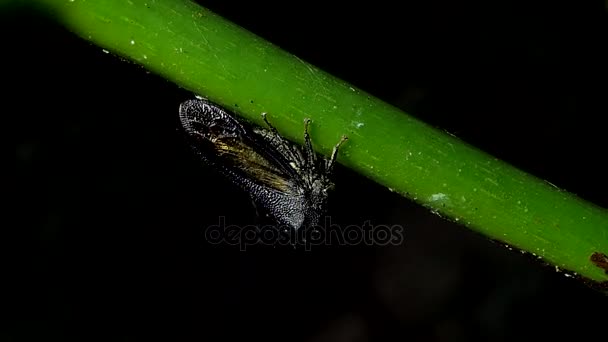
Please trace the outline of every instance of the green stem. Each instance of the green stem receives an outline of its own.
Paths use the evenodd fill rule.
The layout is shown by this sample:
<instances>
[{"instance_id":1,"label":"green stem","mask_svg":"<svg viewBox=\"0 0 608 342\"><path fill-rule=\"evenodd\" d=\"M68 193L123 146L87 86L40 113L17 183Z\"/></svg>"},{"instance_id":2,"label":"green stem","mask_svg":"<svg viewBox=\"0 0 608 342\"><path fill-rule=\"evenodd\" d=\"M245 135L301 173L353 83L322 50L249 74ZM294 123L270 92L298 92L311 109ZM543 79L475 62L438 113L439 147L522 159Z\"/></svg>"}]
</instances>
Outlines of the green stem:
<instances>
[{"instance_id":1,"label":"green stem","mask_svg":"<svg viewBox=\"0 0 608 342\"><path fill-rule=\"evenodd\" d=\"M261 124L260 112L268 112L273 124L288 138L301 142L304 117L312 117L312 137L319 151L327 155L343 133L350 138L341 151L339 162L382 185L415 201L446 218L505 243L534 254L558 267L599 282L608 282L606 271L589 260L594 252L608 254L608 211L555 187L421 122L392 106L332 76L190 1L162 0L98 0L38 0L44 9L53 13L60 22L78 35L116 54L134 61L181 86L229 108L245 118Z\"/></svg>"}]
</instances>

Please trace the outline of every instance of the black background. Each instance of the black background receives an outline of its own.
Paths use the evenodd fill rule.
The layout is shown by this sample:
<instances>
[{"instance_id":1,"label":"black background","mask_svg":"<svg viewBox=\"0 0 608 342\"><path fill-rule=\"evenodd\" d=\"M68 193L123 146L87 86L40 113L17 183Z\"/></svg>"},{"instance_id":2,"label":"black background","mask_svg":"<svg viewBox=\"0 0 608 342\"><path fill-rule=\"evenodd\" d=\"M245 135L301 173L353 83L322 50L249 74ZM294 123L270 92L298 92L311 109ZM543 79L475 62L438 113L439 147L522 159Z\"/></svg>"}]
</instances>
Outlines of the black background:
<instances>
[{"instance_id":1,"label":"black background","mask_svg":"<svg viewBox=\"0 0 608 342\"><path fill-rule=\"evenodd\" d=\"M25 244L8 260L17 272L19 294L9 293L16 301L6 335L22 339L67 340L188 340L240 338L284 339L302 341L363 340L454 341L554 338L571 334L582 340L604 331L606 299L578 282L443 219L340 166L337 170L331 213L336 223L398 224L405 228L405 244L397 247L360 246L319 248L309 251L265 247L240 253L236 247L212 245L204 240L203 229L223 216L235 225L253 222L255 214L247 196L193 158L177 131L177 105L193 95L133 64L125 62L78 38L46 19L43 13L14 9L1 12L4 127L16 135L17 163L14 221L6 227L26 235ZM423 1L363 3L331 8L325 0L289 3L208 1L202 4L315 65L507 161L603 207L608 207L605 179L606 124L607 13L603 1L520 1L504 2L470 1Z\"/></svg>"}]
</instances>

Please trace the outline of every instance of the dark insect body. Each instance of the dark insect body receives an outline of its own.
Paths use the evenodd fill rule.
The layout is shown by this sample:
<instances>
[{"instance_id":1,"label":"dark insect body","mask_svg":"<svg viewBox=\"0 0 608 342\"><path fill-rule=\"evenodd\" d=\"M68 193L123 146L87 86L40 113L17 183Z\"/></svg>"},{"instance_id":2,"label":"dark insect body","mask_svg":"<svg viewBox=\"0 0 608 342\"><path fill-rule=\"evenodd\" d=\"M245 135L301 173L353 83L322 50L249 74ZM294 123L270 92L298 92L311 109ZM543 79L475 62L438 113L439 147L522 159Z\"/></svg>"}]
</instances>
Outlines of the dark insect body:
<instances>
[{"instance_id":1,"label":"dark insect body","mask_svg":"<svg viewBox=\"0 0 608 342\"><path fill-rule=\"evenodd\" d=\"M297 230L301 228L317 226L326 209L328 193L334 186L330 178L340 145L347 139L344 135L334 148L330 159L319 158L313 149L308 130L310 119L305 119L304 146L296 145L282 137L268 121L265 114L261 114L269 129L243 124L224 109L204 99L194 99L183 102L179 109L180 120L191 146L197 155L243 189L249 193L255 205L262 208L280 225Z\"/></svg>"}]
</instances>

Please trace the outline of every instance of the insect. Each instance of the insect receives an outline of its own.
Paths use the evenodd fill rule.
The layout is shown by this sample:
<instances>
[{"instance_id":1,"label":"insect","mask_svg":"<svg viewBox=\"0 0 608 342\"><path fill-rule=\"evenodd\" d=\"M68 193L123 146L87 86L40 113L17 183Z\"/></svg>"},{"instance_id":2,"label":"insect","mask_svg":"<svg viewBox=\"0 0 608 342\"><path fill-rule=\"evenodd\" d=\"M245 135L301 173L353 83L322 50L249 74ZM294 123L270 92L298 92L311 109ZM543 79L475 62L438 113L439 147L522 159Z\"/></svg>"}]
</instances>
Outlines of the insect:
<instances>
[{"instance_id":1,"label":"insect","mask_svg":"<svg viewBox=\"0 0 608 342\"><path fill-rule=\"evenodd\" d=\"M250 194L255 206L261 208L280 225L296 230L305 227L317 226L326 209L328 193L335 186L330 179L340 146L348 138L344 135L334 148L330 158L319 158L313 149L308 130L310 119L304 121L304 146L301 147L283 138L269 122L265 113L261 114L268 129L239 122L230 112L207 100L198 98L182 102L179 108L179 114L182 126L195 153L203 160Z\"/></svg>"}]
</instances>

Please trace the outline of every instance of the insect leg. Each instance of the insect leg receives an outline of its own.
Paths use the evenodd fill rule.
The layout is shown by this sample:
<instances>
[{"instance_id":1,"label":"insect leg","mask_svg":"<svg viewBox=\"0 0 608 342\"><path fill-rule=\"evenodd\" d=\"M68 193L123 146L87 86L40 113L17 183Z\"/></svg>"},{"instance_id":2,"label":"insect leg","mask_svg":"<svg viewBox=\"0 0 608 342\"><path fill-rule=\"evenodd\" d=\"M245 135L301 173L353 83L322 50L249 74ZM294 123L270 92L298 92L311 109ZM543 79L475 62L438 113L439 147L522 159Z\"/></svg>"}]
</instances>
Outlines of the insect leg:
<instances>
[{"instance_id":1,"label":"insect leg","mask_svg":"<svg viewBox=\"0 0 608 342\"><path fill-rule=\"evenodd\" d=\"M343 135L340 140L334 147L331 157L326 163L326 169L328 173L332 171L334 164L336 160L338 151L340 147L348 138L347 136Z\"/></svg>"},{"instance_id":2,"label":"insect leg","mask_svg":"<svg viewBox=\"0 0 608 342\"><path fill-rule=\"evenodd\" d=\"M279 134L275 127L271 125L267 118L267 113L263 113L261 114L264 121L268 127L275 135L279 135Z\"/></svg>"},{"instance_id":3,"label":"insect leg","mask_svg":"<svg viewBox=\"0 0 608 342\"><path fill-rule=\"evenodd\" d=\"M307 162L309 166L311 166L315 165L316 157L315 151L313 149L311 139L308 131L309 125L311 121L309 118L306 118L304 122L305 124L304 138L305 142L306 152L306 162Z\"/></svg>"},{"instance_id":4,"label":"insect leg","mask_svg":"<svg viewBox=\"0 0 608 342\"><path fill-rule=\"evenodd\" d=\"M263 120L269 128L273 134L272 140L278 140L280 145L282 146L282 150L289 155L290 161L297 162L301 159L301 155L299 150L295 148L282 137L276 129L276 128L269 123L266 113L262 113Z\"/></svg>"}]
</instances>

